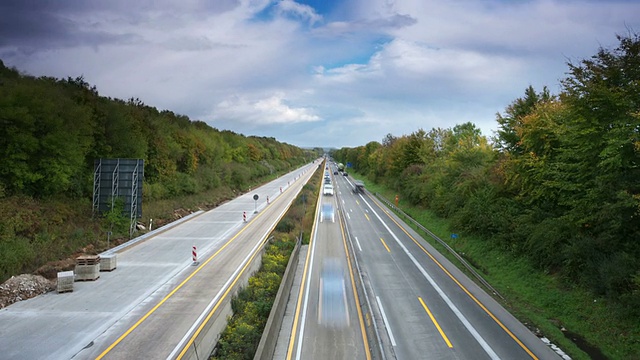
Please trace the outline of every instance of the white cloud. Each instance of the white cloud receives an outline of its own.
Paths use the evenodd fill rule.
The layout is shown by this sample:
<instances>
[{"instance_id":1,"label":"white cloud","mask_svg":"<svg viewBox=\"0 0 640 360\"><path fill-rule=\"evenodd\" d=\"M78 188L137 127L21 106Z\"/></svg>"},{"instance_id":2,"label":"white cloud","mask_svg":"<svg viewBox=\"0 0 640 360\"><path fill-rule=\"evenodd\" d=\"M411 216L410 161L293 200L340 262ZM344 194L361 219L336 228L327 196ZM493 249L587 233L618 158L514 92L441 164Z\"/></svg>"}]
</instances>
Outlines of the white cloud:
<instances>
[{"instance_id":1,"label":"white cloud","mask_svg":"<svg viewBox=\"0 0 640 360\"><path fill-rule=\"evenodd\" d=\"M241 96L236 96L230 97L218 103L212 115L213 120L223 120L227 121L232 120L257 126L261 126L273 124L289 124L305 122L313 122L322 120L319 116L313 113L312 109L305 107L296 107L288 105L284 93L277 93L265 98L255 99L251 99Z\"/></svg>"},{"instance_id":2,"label":"white cloud","mask_svg":"<svg viewBox=\"0 0 640 360\"><path fill-rule=\"evenodd\" d=\"M557 0L533 0L521 1L351 0L324 3L319 9L291 0L188 0L184 3L116 0L107 2L51 2L35 8L18 1L9 6L0 1L0 13L14 12L1 27L0 56L5 63L35 76L74 77L81 75L103 95L123 99L134 97L153 107L169 110L244 134L275 136L279 140L302 146L358 146L392 133L398 135L432 127L448 127L466 121L474 122L487 134L496 127L495 114L523 95L529 84L538 90L545 85L557 93L559 80L567 75L566 60L584 59L596 53L599 46L609 47L617 45L615 34L628 34L627 28L640 29L640 2L629 1Z\"/></svg>"},{"instance_id":3,"label":"white cloud","mask_svg":"<svg viewBox=\"0 0 640 360\"><path fill-rule=\"evenodd\" d=\"M310 25L313 25L318 22L322 21L322 16L316 13L314 9L311 6L300 4L292 0L280 0L277 5L277 8L280 14L291 14L294 16L305 19L309 22Z\"/></svg>"}]
</instances>

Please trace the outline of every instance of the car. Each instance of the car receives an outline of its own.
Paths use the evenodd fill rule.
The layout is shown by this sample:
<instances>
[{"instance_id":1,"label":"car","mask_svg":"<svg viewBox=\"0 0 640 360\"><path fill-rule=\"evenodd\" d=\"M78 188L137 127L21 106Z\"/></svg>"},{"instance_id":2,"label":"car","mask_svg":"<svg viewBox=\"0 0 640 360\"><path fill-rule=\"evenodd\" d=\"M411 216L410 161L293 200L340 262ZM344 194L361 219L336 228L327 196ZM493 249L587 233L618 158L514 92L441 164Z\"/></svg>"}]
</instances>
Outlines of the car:
<instances>
[{"instance_id":1,"label":"car","mask_svg":"<svg viewBox=\"0 0 640 360\"><path fill-rule=\"evenodd\" d=\"M322 263L322 268L320 278L320 294L318 308L318 321L322 326L334 328L349 327L349 316L347 304L345 276L346 275L345 268L341 261L337 258L325 258Z\"/></svg>"},{"instance_id":2,"label":"car","mask_svg":"<svg viewBox=\"0 0 640 360\"><path fill-rule=\"evenodd\" d=\"M348 176L348 174L345 170L345 172L343 172L343 176L346 176L344 177Z\"/></svg>"},{"instance_id":3,"label":"car","mask_svg":"<svg viewBox=\"0 0 640 360\"><path fill-rule=\"evenodd\" d=\"M331 179L329 178L325 178L324 184L325 183L326 184L330 184L331 183Z\"/></svg>"},{"instance_id":4,"label":"car","mask_svg":"<svg viewBox=\"0 0 640 360\"><path fill-rule=\"evenodd\" d=\"M334 195L334 190L332 185L330 184L325 184L323 187L323 195Z\"/></svg>"},{"instance_id":5,"label":"car","mask_svg":"<svg viewBox=\"0 0 640 360\"><path fill-rule=\"evenodd\" d=\"M335 222L335 211L333 205L329 203L326 203L322 205L321 217L320 221L324 223L324 220Z\"/></svg>"},{"instance_id":6,"label":"car","mask_svg":"<svg viewBox=\"0 0 640 360\"><path fill-rule=\"evenodd\" d=\"M338 175L338 171L336 170L334 170L333 174L336 175Z\"/></svg>"}]
</instances>

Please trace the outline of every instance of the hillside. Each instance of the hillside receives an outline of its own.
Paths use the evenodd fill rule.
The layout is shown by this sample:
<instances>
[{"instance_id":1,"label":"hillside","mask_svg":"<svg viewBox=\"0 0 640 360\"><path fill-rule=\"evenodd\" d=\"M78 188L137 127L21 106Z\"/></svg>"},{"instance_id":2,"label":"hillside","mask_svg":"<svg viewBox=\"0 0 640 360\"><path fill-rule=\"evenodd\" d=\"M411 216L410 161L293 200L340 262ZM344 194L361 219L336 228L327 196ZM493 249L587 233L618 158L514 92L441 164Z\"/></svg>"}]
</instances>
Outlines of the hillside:
<instances>
[{"instance_id":1,"label":"hillside","mask_svg":"<svg viewBox=\"0 0 640 360\"><path fill-rule=\"evenodd\" d=\"M96 87L89 84L81 77L62 79L24 75L17 70L8 68L0 61L0 181L0 283L14 275L33 272L52 261L60 261L63 267L66 258L80 252L97 252L128 238L128 221L120 208L112 209L107 216L92 216L92 205L94 160L102 158L131 158L144 160L143 213L138 222L148 226L151 218L155 227L199 208L210 208L254 186L319 156L323 150L305 150L272 138L248 136L214 128L203 122L146 105L138 99L121 100L100 96ZM39 271L50 276L56 267L48 266ZM107 231L113 232L107 244Z\"/></svg>"}]
</instances>

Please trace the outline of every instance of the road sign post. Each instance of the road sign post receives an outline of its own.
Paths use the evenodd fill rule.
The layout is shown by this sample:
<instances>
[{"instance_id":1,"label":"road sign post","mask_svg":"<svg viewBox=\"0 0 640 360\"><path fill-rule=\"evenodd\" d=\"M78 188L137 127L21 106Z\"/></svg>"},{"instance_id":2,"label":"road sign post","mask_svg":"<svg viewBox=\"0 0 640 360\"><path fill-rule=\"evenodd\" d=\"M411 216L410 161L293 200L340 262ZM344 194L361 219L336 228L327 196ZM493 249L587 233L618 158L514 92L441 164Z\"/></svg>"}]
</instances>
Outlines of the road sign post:
<instances>
[{"instance_id":1,"label":"road sign post","mask_svg":"<svg viewBox=\"0 0 640 360\"><path fill-rule=\"evenodd\" d=\"M257 208L257 202L259 198L259 197L256 193L253 197L255 205L254 210L255 208L254 213L258 213Z\"/></svg>"}]
</instances>

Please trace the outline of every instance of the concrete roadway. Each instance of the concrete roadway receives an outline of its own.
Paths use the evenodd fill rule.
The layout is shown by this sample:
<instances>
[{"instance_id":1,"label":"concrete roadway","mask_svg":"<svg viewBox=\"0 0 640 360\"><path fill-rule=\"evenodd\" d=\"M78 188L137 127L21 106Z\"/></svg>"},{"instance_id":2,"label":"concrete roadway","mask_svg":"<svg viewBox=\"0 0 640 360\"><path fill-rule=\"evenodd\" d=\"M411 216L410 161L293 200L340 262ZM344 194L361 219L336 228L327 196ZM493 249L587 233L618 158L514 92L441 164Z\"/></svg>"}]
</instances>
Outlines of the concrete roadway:
<instances>
[{"instance_id":1,"label":"concrete roadway","mask_svg":"<svg viewBox=\"0 0 640 360\"><path fill-rule=\"evenodd\" d=\"M0 359L84 359L175 358L189 340L187 333L206 307L214 305L213 298L219 299L227 295L224 291L231 281L232 275L239 272L249 253L255 253L317 166L317 162L303 167L214 209L196 216L120 251L117 256L117 268L111 272L101 272L99 280L88 282L74 282L74 292L61 294L50 293L25 301L19 302L0 310ZM199 266L192 266L192 245L197 247ZM248 215L247 224L242 219L243 211ZM253 200L254 194L259 194L258 203ZM268 195L270 199L270 206L265 202ZM258 213L254 214L257 205Z\"/></svg>"},{"instance_id":2,"label":"concrete roadway","mask_svg":"<svg viewBox=\"0 0 640 360\"><path fill-rule=\"evenodd\" d=\"M560 358L523 325L405 224L370 196L350 192L352 180L346 176L338 181L340 204L347 215L349 231L363 276L369 285L368 291L372 306L377 305L384 324L380 331L386 358L411 359L556 359Z\"/></svg>"},{"instance_id":3,"label":"concrete roadway","mask_svg":"<svg viewBox=\"0 0 640 360\"><path fill-rule=\"evenodd\" d=\"M357 295L354 290L353 274L349 269L344 232L338 211L343 211L337 205L337 196L321 196L318 205L318 216L305 262L300 290L296 293L292 292L290 296L298 299L291 336L288 340L287 359L371 359L366 337L363 333L364 321L356 299ZM332 204L336 212L334 221L322 217L322 204Z\"/></svg>"}]
</instances>

